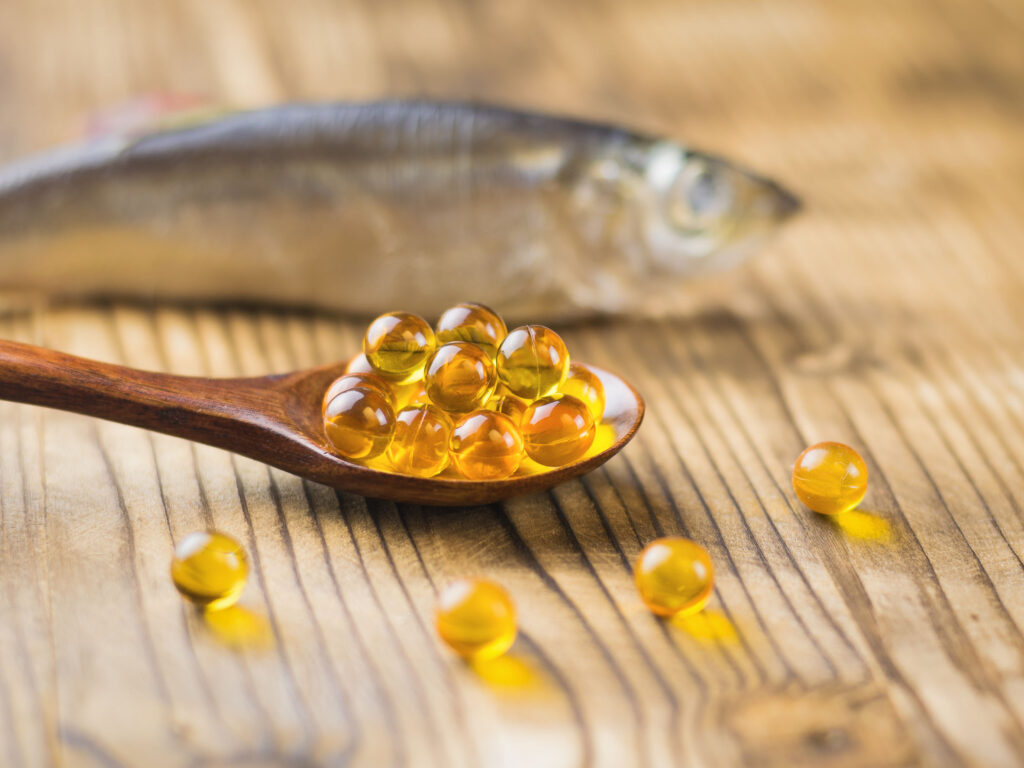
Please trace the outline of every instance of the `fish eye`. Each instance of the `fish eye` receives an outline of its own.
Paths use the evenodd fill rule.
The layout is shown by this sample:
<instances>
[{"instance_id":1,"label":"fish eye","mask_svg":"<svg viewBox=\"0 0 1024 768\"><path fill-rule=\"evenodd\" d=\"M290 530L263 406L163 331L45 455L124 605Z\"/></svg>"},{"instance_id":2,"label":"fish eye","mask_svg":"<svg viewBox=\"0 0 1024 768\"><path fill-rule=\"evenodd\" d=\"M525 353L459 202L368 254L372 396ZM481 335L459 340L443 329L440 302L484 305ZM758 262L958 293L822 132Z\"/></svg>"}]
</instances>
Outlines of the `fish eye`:
<instances>
[{"instance_id":1,"label":"fish eye","mask_svg":"<svg viewBox=\"0 0 1024 768\"><path fill-rule=\"evenodd\" d=\"M732 209L734 198L733 184L726 174L703 160L692 159L683 166L668 192L667 201L667 214L674 225L686 230L704 230L717 224Z\"/></svg>"}]
</instances>

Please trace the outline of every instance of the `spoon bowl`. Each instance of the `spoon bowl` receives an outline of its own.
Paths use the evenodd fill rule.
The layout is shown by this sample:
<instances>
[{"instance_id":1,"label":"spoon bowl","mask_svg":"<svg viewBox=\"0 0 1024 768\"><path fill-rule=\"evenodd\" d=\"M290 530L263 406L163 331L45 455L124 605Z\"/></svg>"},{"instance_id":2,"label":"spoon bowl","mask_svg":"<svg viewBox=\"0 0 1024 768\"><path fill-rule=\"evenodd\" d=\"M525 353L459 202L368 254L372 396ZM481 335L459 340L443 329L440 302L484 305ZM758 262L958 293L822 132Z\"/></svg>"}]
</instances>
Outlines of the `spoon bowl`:
<instances>
[{"instance_id":1,"label":"spoon bowl","mask_svg":"<svg viewBox=\"0 0 1024 768\"><path fill-rule=\"evenodd\" d=\"M249 378L214 379L150 372L104 363L16 342L0 341L0 399L51 407L115 421L189 439L229 450L340 490L371 497L418 504L454 506L483 504L544 490L595 469L617 453L633 437L644 415L644 400L622 377L591 365L605 387L606 407L595 444L582 458L558 468L543 468L530 463L518 473L503 480L472 481L445 474L430 479L392 473L376 462L365 465L348 461L333 453L323 431L320 401L329 384L345 370L343 362L286 374Z\"/></svg>"}]
</instances>

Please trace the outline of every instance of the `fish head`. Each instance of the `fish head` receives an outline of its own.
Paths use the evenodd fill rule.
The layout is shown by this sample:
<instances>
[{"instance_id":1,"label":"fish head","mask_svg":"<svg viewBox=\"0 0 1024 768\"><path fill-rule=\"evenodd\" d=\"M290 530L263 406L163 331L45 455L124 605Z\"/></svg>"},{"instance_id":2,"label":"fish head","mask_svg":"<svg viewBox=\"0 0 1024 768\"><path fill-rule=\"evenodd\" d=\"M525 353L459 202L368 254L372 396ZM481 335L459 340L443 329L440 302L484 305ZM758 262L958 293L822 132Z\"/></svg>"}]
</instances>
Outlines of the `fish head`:
<instances>
[{"instance_id":1,"label":"fish head","mask_svg":"<svg viewBox=\"0 0 1024 768\"><path fill-rule=\"evenodd\" d=\"M635 211L651 268L660 273L687 275L728 268L749 255L763 239L801 208L798 199L775 182L740 168L724 159L691 150L673 142L661 140L641 140L632 146L627 155L636 189L630 197L641 210Z\"/></svg>"}]
</instances>

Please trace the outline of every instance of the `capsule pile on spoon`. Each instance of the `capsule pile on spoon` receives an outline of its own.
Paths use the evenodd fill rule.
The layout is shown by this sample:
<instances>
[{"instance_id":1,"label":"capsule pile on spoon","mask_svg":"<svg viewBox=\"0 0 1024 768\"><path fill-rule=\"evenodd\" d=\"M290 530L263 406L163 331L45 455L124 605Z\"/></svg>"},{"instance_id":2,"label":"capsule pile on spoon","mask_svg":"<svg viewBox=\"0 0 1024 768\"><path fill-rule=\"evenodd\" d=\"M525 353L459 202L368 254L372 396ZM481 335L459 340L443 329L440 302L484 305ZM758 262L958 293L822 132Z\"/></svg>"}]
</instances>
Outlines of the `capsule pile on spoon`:
<instances>
[{"instance_id":1,"label":"capsule pile on spoon","mask_svg":"<svg viewBox=\"0 0 1024 768\"><path fill-rule=\"evenodd\" d=\"M366 330L362 352L349 363L345 374L334 381L325 393L322 406L325 435L336 453L349 460L366 461L384 457L393 472L427 478L449 469L456 476L471 480L497 480L513 475L526 458L546 467L559 467L581 458L591 446L606 403L601 379L583 363L571 363L564 341L551 329L540 325L525 325L508 331L501 317L484 305L463 303L444 311L434 329L422 317L406 312L390 312L375 319Z\"/></svg>"}]
</instances>

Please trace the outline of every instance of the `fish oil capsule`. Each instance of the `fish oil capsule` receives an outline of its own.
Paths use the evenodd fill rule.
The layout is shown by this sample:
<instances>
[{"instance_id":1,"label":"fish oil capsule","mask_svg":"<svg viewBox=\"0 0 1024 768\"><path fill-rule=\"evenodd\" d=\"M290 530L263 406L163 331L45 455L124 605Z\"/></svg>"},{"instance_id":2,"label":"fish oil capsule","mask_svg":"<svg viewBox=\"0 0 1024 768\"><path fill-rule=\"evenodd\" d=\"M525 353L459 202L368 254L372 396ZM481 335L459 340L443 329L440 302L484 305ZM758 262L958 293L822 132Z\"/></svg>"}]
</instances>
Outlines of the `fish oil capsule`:
<instances>
[{"instance_id":1,"label":"fish oil capsule","mask_svg":"<svg viewBox=\"0 0 1024 768\"><path fill-rule=\"evenodd\" d=\"M596 423L600 422L603 416L605 405L605 396L604 387L599 377L585 364L571 361L565 380L558 389L559 393L573 396L582 401L587 407Z\"/></svg>"},{"instance_id":2,"label":"fish oil capsule","mask_svg":"<svg viewBox=\"0 0 1024 768\"><path fill-rule=\"evenodd\" d=\"M345 369L345 373L375 373L374 369L370 364L364 353L360 353L349 360Z\"/></svg>"},{"instance_id":3,"label":"fish oil capsule","mask_svg":"<svg viewBox=\"0 0 1024 768\"><path fill-rule=\"evenodd\" d=\"M517 426L521 426L522 418L528 406L525 401L508 391L503 384L499 386L485 404L486 409L501 413L509 417Z\"/></svg>"},{"instance_id":4,"label":"fish oil capsule","mask_svg":"<svg viewBox=\"0 0 1024 768\"><path fill-rule=\"evenodd\" d=\"M429 360L424 371L424 384L430 401L445 410L458 413L463 413L481 408L493 392L496 382L496 372L491 357L477 344L466 342L449 342L438 347Z\"/></svg>"},{"instance_id":5,"label":"fish oil capsule","mask_svg":"<svg viewBox=\"0 0 1024 768\"><path fill-rule=\"evenodd\" d=\"M426 394L426 390L423 381L416 381L411 383L391 387L394 394L395 405L396 411L408 406L417 405L426 405L430 403L429 399Z\"/></svg>"},{"instance_id":6,"label":"fish oil capsule","mask_svg":"<svg viewBox=\"0 0 1024 768\"><path fill-rule=\"evenodd\" d=\"M553 467L564 465L584 455L593 443L596 432L594 421L585 403L570 395L552 395L537 400L526 409L521 421L521 431L527 455L540 464Z\"/></svg>"},{"instance_id":7,"label":"fish oil capsule","mask_svg":"<svg viewBox=\"0 0 1024 768\"><path fill-rule=\"evenodd\" d=\"M393 393L387 383L374 374L368 373L346 373L334 380L325 393L322 403L322 411L325 412L331 400L343 391L355 388L368 388L376 390L391 403L393 399Z\"/></svg>"},{"instance_id":8,"label":"fish oil capsule","mask_svg":"<svg viewBox=\"0 0 1024 768\"><path fill-rule=\"evenodd\" d=\"M496 356L498 346L506 336L507 330L505 323L499 315L484 305L473 303L461 303L444 311L436 325L436 336L438 344L456 341L472 342L483 348L492 359Z\"/></svg>"},{"instance_id":9,"label":"fish oil capsule","mask_svg":"<svg viewBox=\"0 0 1024 768\"><path fill-rule=\"evenodd\" d=\"M485 410L478 410L465 415L454 425L449 444L451 459L456 469L464 478L472 480L496 480L506 478L515 472L522 460L523 454L523 440L518 429L511 419L503 414Z\"/></svg>"},{"instance_id":10,"label":"fish oil capsule","mask_svg":"<svg viewBox=\"0 0 1024 768\"><path fill-rule=\"evenodd\" d=\"M338 454L348 459L363 460L377 456L385 451L392 437L395 425L395 416L390 400L373 388L357 387L341 392L330 401L324 413L324 426L327 439Z\"/></svg>"},{"instance_id":11,"label":"fish oil capsule","mask_svg":"<svg viewBox=\"0 0 1024 768\"><path fill-rule=\"evenodd\" d=\"M822 442L811 446L801 453L794 466L792 480L794 490L800 501L813 511L823 514L835 514L848 511L856 507L866 494L868 477L867 467L860 455L851 447L837 442Z\"/></svg>"},{"instance_id":12,"label":"fish oil capsule","mask_svg":"<svg viewBox=\"0 0 1024 768\"><path fill-rule=\"evenodd\" d=\"M445 587L438 596L435 608L435 624L438 635L453 651L464 658L472 660L483 660L492 659L504 653L513 645L517 632L516 610L513 602L505 590L493 582L482 580L459 579Z\"/></svg>"},{"instance_id":13,"label":"fish oil capsule","mask_svg":"<svg viewBox=\"0 0 1024 768\"><path fill-rule=\"evenodd\" d=\"M374 371L389 381L405 383L418 379L428 358L435 348L435 337L432 329L424 319L414 314L403 312L392 312L377 317L368 327L363 342L363 352Z\"/></svg>"},{"instance_id":14,"label":"fish oil capsule","mask_svg":"<svg viewBox=\"0 0 1024 768\"><path fill-rule=\"evenodd\" d=\"M714 571L710 557L705 549L694 541L680 537L664 537L650 542L639 555L634 570L634 580L642 600L648 609L659 616L683 616L698 612L706 605L712 591Z\"/></svg>"},{"instance_id":15,"label":"fish oil capsule","mask_svg":"<svg viewBox=\"0 0 1024 768\"><path fill-rule=\"evenodd\" d=\"M551 393L559 387L565 379L569 364L569 354L561 337L551 329L540 325L527 325L516 328L509 333L499 347L496 359L498 377L514 395L533 401Z\"/></svg>"},{"instance_id":16,"label":"fish oil capsule","mask_svg":"<svg viewBox=\"0 0 1024 768\"><path fill-rule=\"evenodd\" d=\"M172 582L184 598L210 611L225 608L237 602L246 584L248 570L247 557L240 543L228 535L212 531L198 531L186 535L175 547L170 570Z\"/></svg>"},{"instance_id":17,"label":"fish oil capsule","mask_svg":"<svg viewBox=\"0 0 1024 768\"><path fill-rule=\"evenodd\" d=\"M404 407L396 416L394 435L388 449L388 457L394 469L403 474L421 477L432 477L443 471L449 462L449 451L448 447L452 423L444 412L432 405Z\"/></svg>"}]
</instances>

